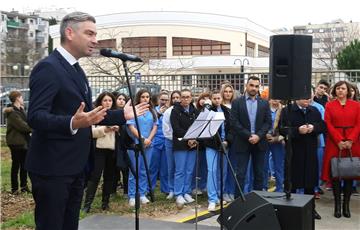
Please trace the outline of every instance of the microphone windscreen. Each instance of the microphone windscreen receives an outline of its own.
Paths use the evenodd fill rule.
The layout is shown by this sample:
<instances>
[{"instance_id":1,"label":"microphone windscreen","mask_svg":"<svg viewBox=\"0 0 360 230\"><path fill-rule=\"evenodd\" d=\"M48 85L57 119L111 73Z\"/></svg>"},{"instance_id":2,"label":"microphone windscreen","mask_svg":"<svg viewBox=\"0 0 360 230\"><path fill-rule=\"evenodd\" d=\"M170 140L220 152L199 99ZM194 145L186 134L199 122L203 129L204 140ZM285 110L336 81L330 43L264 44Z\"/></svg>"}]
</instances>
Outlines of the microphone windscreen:
<instances>
[{"instance_id":1,"label":"microphone windscreen","mask_svg":"<svg viewBox=\"0 0 360 230\"><path fill-rule=\"evenodd\" d=\"M103 56L108 57L112 57L111 53L111 49L105 48L101 49L100 50L100 54Z\"/></svg>"}]
</instances>

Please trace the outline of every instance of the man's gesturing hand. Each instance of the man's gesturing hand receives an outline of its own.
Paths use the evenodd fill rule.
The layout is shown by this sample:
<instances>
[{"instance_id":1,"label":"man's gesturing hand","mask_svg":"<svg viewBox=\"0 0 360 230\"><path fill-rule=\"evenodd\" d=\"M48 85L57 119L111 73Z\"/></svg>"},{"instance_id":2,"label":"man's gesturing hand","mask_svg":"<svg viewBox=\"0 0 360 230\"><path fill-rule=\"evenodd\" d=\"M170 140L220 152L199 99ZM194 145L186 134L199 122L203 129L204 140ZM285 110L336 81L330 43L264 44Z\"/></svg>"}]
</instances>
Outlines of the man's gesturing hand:
<instances>
[{"instance_id":1,"label":"man's gesturing hand","mask_svg":"<svg viewBox=\"0 0 360 230\"><path fill-rule=\"evenodd\" d=\"M99 106L92 110L88 112L84 112L85 104L84 102L81 102L81 104L76 112L73 117L72 122L72 128L74 129L90 127L91 125L96 124L103 120L106 114L107 109L102 107L103 106Z\"/></svg>"},{"instance_id":2,"label":"man's gesturing hand","mask_svg":"<svg viewBox=\"0 0 360 230\"><path fill-rule=\"evenodd\" d=\"M131 100L129 100L126 104L124 108L124 116L126 120L129 120L134 118L133 108L132 108L131 104ZM135 108L137 116L143 115L147 110L148 112L149 107L149 103L145 102L144 102L135 106Z\"/></svg>"}]
</instances>

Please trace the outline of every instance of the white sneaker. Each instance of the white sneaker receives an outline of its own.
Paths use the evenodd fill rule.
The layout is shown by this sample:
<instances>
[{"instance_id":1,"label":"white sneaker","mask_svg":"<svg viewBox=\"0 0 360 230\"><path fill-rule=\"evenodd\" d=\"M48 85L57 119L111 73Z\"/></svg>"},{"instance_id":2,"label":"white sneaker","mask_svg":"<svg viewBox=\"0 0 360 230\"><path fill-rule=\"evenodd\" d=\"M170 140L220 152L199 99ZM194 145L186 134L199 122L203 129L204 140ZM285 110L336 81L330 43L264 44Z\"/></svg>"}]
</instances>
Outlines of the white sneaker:
<instances>
[{"instance_id":1,"label":"white sneaker","mask_svg":"<svg viewBox=\"0 0 360 230\"><path fill-rule=\"evenodd\" d=\"M193 189L192 191L192 195L203 195L203 192L201 190L197 189Z\"/></svg>"},{"instance_id":2,"label":"white sneaker","mask_svg":"<svg viewBox=\"0 0 360 230\"><path fill-rule=\"evenodd\" d=\"M183 196L182 195L178 195L180 196L177 196L176 201L176 205L179 210L183 208L185 203L186 203L186 202Z\"/></svg>"},{"instance_id":3,"label":"white sneaker","mask_svg":"<svg viewBox=\"0 0 360 230\"><path fill-rule=\"evenodd\" d=\"M130 207L134 207L135 205L135 198L130 198L129 201L129 205Z\"/></svg>"},{"instance_id":4,"label":"white sneaker","mask_svg":"<svg viewBox=\"0 0 360 230\"><path fill-rule=\"evenodd\" d=\"M212 202L210 202L208 207L208 211L212 212L216 210L216 203Z\"/></svg>"},{"instance_id":5,"label":"white sneaker","mask_svg":"<svg viewBox=\"0 0 360 230\"><path fill-rule=\"evenodd\" d=\"M192 195L186 194L185 193L184 198L187 204L191 203L195 201L191 196Z\"/></svg>"},{"instance_id":6,"label":"white sneaker","mask_svg":"<svg viewBox=\"0 0 360 230\"><path fill-rule=\"evenodd\" d=\"M223 194L223 200L230 203L231 201L232 203L232 200L229 194Z\"/></svg>"},{"instance_id":7,"label":"white sneaker","mask_svg":"<svg viewBox=\"0 0 360 230\"><path fill-rule=\"evenodd\" d=\"M168 200L170 200L174 198L174 193L172 192L170 192L166 198Z\"/></svg>"},{"instance_id":8,"label":"white sneaker","mask_svg":"<svg viewBox=\"0 0 360 230\"><path fill-rule=\"evenodd\" d=\"M235 194L229 194L230 199L233 201L235 200L234 195Z\"/></svg>"},{"instance_id":9,"label":"white sneaker","mask_svg":"<svg viewBox=\"0 0 360 230\"><path fill-rule=\"evenodd\" d=\"M223 199L223 205L226 205L227 203L228 202ZM220 199L215 202L217 203L215 204L220 205Z\"/></svg>"},{"instance_id":10,"label":"white sneaker","mask_svg":"<svg viewBox=\"0 0 360 230\"><path fill-rule=\"evenodd\" d=\"M147 198L146 196L142 196L141 198L140 196L140 200L141 204L146 204L150 202Z\"/></svg>"}]
</instances>

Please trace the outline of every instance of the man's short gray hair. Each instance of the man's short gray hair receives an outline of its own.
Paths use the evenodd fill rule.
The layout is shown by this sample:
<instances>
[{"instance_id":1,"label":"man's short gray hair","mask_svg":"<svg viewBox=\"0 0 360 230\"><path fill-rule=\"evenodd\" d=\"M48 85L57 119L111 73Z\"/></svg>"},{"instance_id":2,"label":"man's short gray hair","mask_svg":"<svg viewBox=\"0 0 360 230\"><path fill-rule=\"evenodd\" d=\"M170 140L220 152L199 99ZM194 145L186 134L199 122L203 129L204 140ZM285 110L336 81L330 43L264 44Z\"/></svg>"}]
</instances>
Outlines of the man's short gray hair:
<instances>
[{"instance_id":1,"label":"man's short gray hair","mask_svg":"<svg viewBox=\"0 0 360 230\"><path fill-rule=\"evenodd\" d=\"M73 12L71 13L66 15L62 20L60 26L60 35L61 42L62 44L65 40L65 31L67 27L75 28L74 27L74 25L80 22L90 21L96 23L96 21L94 17L86 13L82 12Z\"/></svg>"}]
</instances>

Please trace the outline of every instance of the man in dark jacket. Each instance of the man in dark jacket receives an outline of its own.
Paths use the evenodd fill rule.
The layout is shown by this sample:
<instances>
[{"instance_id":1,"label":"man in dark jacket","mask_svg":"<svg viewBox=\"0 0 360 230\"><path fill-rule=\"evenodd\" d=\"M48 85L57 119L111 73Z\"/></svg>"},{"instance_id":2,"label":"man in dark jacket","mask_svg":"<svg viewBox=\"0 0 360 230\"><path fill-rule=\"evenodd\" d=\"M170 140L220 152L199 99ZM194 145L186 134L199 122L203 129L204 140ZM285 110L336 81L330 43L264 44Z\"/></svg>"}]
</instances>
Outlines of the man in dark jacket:
<instances>
[{"instance_id":1,"label":"man in dark jacket","mask_svg":"<svg viewBox=\"0 0 360 230\"><path fill-rule=\"evenodd\" d=\"M314 194L314 187L318 185L318 160L317 156L318 136L321 133L325 132L326 127L324 121L322 120L320 112L314 107L310 105L310 100L297 100L296 103L292 104L290 108L286 108L282 110L281 118L280 133L281 135L285 136L289 134L289 138L291 138L292 146L291 144L292 152L291 169L290 171L292 187L293 188L292 192L295 193L297 189L304 189L304 193L312 195ZM321 218L319 214L314 209L314 216L317 220ZM285 143L289 145L289 142Z\"/></svg>"},{"instance_id":2,"label":"man in dark jacket","mask_svg":"<svg viewBox=\"0 0 360 230\"><path fill-rule=\"evenodd\" d=\"M178 138L183 138L186 133L188 129L192 124L198 115L198 112L192 103L192 95L190 90L185 89L181 91L181 100L179 104L175 104L173 109L171 113L170 119L173 130L173 147L175 162L174 194L176 197L176 203L178 208L181 209L185 203L190 203L195 201L191 196L191 184L196 158L196 149L197 144L196 140L191 140L183 141Z\"/></svg>"},{"instance_id":3,"label":"man in dark jacket","mask_svg":"<svg viewBox=\"0 0 360 230\"><path fill-rule=\"evenodd\" d=\"M255 76L250 76L246 85L245 95L238 98L232 102L231 117L231 126L234 137L234 140L232 146L232 150L234 153L234 157L237 158L235 162L239 162L235 170L236 170L237 178L242 189L244 189L244 182L250 156L251 156L254 173L254 177L253 188L256 190L262 190L263 184L263 179L264 157L268 145L265 137L271 127L272 122L270 110L268 102L260 98L258 95L260 84L260 79ZM235 196L239 197L239 192L237 187Z\"/></svg>"}]
</instances>

